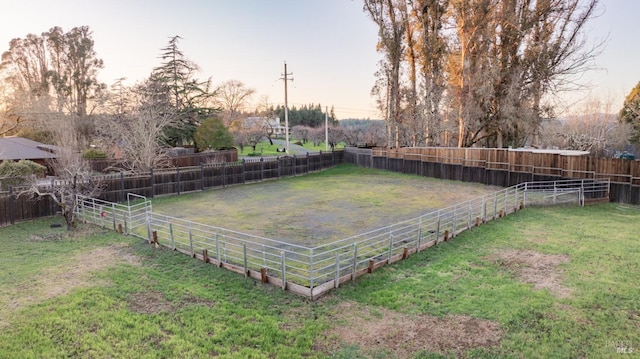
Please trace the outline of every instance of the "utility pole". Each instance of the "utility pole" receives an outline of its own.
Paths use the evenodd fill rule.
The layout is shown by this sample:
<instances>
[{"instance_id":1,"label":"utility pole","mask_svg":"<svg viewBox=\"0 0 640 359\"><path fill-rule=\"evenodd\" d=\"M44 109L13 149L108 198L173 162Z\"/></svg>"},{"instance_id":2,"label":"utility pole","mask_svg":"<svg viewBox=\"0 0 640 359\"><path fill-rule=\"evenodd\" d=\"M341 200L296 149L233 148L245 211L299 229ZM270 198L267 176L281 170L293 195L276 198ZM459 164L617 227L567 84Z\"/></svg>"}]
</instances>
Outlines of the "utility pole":
<instances>
[{"instance_id":1,"label":"utility pole","mask_svg":"<svg viewBox=\"0 0 640 359\"><path fill-rule=\"evenodd\" d=\"M284 80L284 89L285 103L284 107L285 113L285 140L286 144L285 149L287 156L289 153L289 135L288 112L288 97L287 90L288 80L293 81L293 78L288 78L288 76L292 76L292 73L287 73L287 65L285 60L284 67L284 74L281 75L283 76L280 80Z\"/></svg>"}]
</instances>

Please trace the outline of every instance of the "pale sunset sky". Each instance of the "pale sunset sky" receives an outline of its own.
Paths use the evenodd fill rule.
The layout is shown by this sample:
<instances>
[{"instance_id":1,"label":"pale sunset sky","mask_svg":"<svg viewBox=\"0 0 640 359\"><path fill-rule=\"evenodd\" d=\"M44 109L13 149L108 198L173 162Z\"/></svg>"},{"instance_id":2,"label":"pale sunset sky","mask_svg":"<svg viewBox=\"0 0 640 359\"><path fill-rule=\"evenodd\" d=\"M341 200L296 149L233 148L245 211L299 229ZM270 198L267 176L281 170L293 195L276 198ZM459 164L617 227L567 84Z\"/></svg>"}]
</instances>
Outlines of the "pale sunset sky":
<instances>
[{"instance_id":1,"label":"pale sunset sky","mask_svg":"<svg viewBox=\"0 0 640 359\"><path fill-rule=\"evenodd\" d=\"M200 66L199 79L211 78L214 85L230 80L238 80L256 90L255 103L266 94L272 104L284 103L284 85L281 79L285 60L294 79L289 85L289 105L316 103L335 108L337 118L380 118L370 94L380 56L376 51L377 28L362 9L362 2L358 0L187 0L180 1L94 0L1 0L0 5L0 53L8 50L11 39L32 33L39 34L54 26L61 26L65 32L76 26L88 25L92 31L98 57L104 60L105 67L99 72L99 80L109 85L119 78L125 77L130 84L148 77L152 69L160 64L159 54L171 36L178 35L183 38L178 45L186 57ZM602 0L598 17L588 27L589 42L607 39L606 47L596 61L599 70L586 73L581 80L591 85L591 91L562 94L564 108L574 109L580 106L579 100L593 95L603 99L612 98L614 112L618 111L626 94L640 81L640 42L637 35L640 0Z\"/></svg>"}]
</instances>

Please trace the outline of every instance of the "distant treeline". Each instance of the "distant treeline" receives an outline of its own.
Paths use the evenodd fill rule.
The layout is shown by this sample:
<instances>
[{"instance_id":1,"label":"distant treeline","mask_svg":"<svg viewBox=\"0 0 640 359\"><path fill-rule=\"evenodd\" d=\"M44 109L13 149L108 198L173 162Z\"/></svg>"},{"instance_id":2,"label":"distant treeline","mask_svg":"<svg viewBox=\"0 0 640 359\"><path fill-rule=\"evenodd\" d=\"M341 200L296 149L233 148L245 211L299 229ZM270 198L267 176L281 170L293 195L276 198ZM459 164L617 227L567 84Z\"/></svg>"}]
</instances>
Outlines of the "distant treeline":
<instances>
[{"instance_id":1,"label":"distant treeline","mask_svg":"<svg viewBox=\"0 0 640 359\"><path fill-rule=\"evenodd\" d=\"M289 107L288 118L289 127L297 126L320 127L324 126L325 122L325 112L323 108L320 104L311 104L307 105L304 105L299 108L295 106ZM335 115L333 105L328 112L328 119L330 126L337 124L337 120ZM275 116L279 117L284 122L285 115L284 106L277 105L279 106L274 109Z\"/></svg>"}]
</instances>

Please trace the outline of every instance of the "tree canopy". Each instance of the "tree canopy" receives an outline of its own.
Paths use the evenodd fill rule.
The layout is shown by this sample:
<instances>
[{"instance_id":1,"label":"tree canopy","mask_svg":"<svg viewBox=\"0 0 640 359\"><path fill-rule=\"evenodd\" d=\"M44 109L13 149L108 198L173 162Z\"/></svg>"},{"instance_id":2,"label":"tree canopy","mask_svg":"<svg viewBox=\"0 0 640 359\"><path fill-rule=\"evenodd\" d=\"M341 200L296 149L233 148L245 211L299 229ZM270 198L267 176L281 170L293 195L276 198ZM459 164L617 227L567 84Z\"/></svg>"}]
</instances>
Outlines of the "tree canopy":
<instances>
[{"instance_id":1,"label":"tree canopy","mask_svg":"<svg viewBox=\"0 0 640 359\"><path fill-rule=\"evenodd\" d=\"M623 106L618 115L619 121L631 124L632 128L632 131L629 136L630 143L640 143L640 81L630 92L625 99Z\"/></svg>"},{"instance_id":2,"label":"tree canopy","mask_svg":"<svg viewBox=\"0 0 640 359\"><path fill-rule=\"evenodd\" d=\"M166 128L167 143L173 146L189 144L193 144L195 130L202 120L213 115L217 111L209 105L209 101L213 96L211 89L211 78L203 81L196 79L195 74L200 70L196 64L186 59L178 45L180 36L172 36L169 41L167 46L161 49L160 57L162 61L161 65L154 69L149 79L150 84L149 89L151 98L157 106L164 107L174 113L177 118L177 124Z\"/></svg>"},{"instance_id":3,"label":"tree canopy","mask_svg":"<svg viewBox=\"0 0 640 359\"><path fill-rule=\"evenodd\" d=\"M13 98L9 105L13 110L9 114L19 118L34 112L51 111L76 115L82 119L93 109L91 101L96 99L106 86L97 80L98 71L103 68L103 61L96 56L92 32L88 26L73 27L68 33L56 26L40 35L30 34L23 38L16 38L10 41L9 50L3 53L0 69L4 81L11 85Z\"/></svg>"},{"instance_id":4,"label":"tree canopy","mask_svg":"<svg viewBox=\"0 0 640 359\"><path fill-rule=\"evenodd\" d=\"M310 104L308 105L304 105L299 108L292 106L288 111L288 119L290 127L298 126L319 127L323 127L325 123L325 112L320 104ZM333 107L329 110L328 117L329 125L332 126L337 122ZM284 117L284 106L278 105L273 112L282 120Z\"/></svg>"},{"instance_id":5,"label":"tree canopy","mask_svg":"<svg viewBox=\"0 0 640 359\"><path fill-rule=\"evenodd\" d=\"M598 0L364 0L364 10L378 27L379 40L377 49L383 55L372 92L377 99L379 110L387 120L388 146L400 146L425 144L466 146L479 145L501 147L509 145L518 146L534 142L543 118L552 115L552 107L545 102L545 96L565 90L575 89L575 79L591 67L592 61L601 48L601 43L588 44L584 33L586 25L597 13Z\"/></svg>"},{"instance_id":6,"label":"tree canopy","mask_svg":"<svg viewBox=\"0 0 640 359\"><path fill-rule=\"evenodd\" d=\"M204 120L200 125L195 132L195 137L198 148L201 151L212 149L223 149L232 147L234 142L233 136L231 134L228 129L220 119L212 117Z\"/></svg>"}]
</instances>

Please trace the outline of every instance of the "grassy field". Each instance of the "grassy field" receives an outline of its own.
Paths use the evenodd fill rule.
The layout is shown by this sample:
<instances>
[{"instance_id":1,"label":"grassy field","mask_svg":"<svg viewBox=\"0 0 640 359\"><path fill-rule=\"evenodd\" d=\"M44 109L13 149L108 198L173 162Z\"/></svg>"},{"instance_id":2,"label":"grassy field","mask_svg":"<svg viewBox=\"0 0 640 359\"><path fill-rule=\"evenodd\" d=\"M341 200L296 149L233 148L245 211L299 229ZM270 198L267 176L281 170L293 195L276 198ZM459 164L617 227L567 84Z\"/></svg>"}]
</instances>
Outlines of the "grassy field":
<instances>
[{"instance_id":1,"label":"grassy field","mask_svg":"<svg viewBox=\"0 0 640 359\"><path fill-rule=\"evenodd\" d=\"M485 195L498 189L479 184L443 180L363 168L345 164L323 171L299 177L200 192L179 196L157 198L153 200L153 208L155 212L278 240L313 246L345 238L408 219L415 218L428 212Z\"/></svg>"},{"instance_id":2,"label":"grassy field","mask_svg":"<svg viewBox=\"0 0 640 359\"><path fill-rule=\"evenodd\" d=\"M345 285L315 303L176 253L150 247L137 238L123 236L86 225L71 235L49 224L62 222L61 218L23 223L0 230L0 358L49 358L54 357L105 358L412 358L617 358L623 353L637 355L640 350L640 287L637 282L640 265L640 243L637 238L640 208L610 204L582 208L568 207L527 209L466 232L449 241Z\"/></svg>"},{"instance_id":3,"label":"grassy field","mask_svg":"<svg viewBox=\"0 0 640 359\"><path fill-rule=\"evenodd\" d=\"M272 144L266 139L257 144L255 152L251 146L245 146L241 151L238 147L238 154L241 156L281 156L284 154L281 152L277 152L278 148L282 148L283 145L276 143ZM327 151L324 141L319 145L315 146L311 140L301 146L307 150L315 152L323 151L323 152ZM341 149L345 147L344 143L341 143L336 146L336 149ZM290 140L290 144L301 143L297 140L292 138ZM292 151L292 154L297 154L296 151ZM284 140L284 138L279 138L279 140Z\"/></svg>"}]
</instances>

